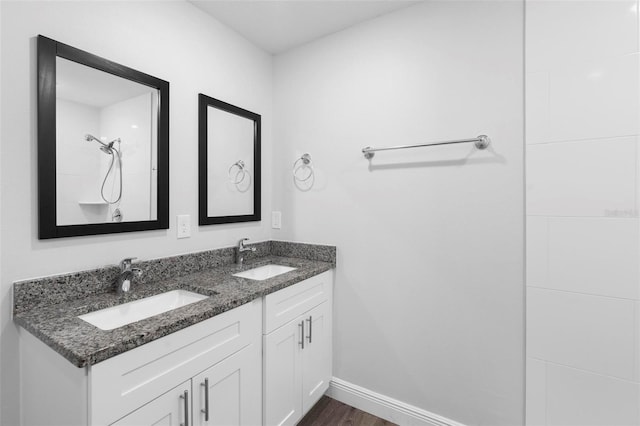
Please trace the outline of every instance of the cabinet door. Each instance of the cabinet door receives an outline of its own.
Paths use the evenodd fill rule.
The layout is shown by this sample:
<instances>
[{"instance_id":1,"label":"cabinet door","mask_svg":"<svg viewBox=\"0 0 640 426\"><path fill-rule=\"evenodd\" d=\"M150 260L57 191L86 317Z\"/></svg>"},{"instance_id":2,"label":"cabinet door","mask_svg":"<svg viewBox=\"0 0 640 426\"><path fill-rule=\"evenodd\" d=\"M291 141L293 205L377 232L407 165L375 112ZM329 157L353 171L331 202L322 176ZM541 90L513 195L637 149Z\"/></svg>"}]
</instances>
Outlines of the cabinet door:
<instances>
[{"instance_id":1,"label":"cabinet door","mask_svg":"<svg viewBox=\"0 0 640 426\"><path fill-rule=\"evenodd\" d=\"M261 301L253 301L159 339L153 341L89 367L89 387L90 424L95 425L109 424L142 406L185 380L198 374L218 362L230 356L254 341L259 345L260 339L262 305Z\"/></svg>"},{"instance_id":2,"label":"cabinet door","mask_svg":"<svg viewBox=\"0 0 640 426\"><path fill-rule=\"evenodd\" d=\"M261 371L261 349L258 344L253 343L244 348L193 378L194 394L197 395L193 405L193 425L246 426L260 425L262 417L262 403L261 392L262 388ZM208 421L206 416L208 408Z\"/></svg>"},{"instance_id":3,"label":"cabinet door","mask_svg":"<svg viewBox=\"0 0 640 426\"><path fill-rule=\"evenodd\" d=\"M303 318L298 318L273 331L264 337L264 422L265 426L286 425L294 425L302 416L301 373L300 352L303 335L301 325Z\"/></svg>"},{"instance_id":4,"label":"cabinet door","mask_svg":"<svg viewBox=\"0 0 640 426\"><path fill-rule=\"evenodd\" d=\"M185 426L185 422L186 416L190 414L192 404L191 397L191 382L190 380L167 392L116 422L111 425L116 426ZM185 391L188 398L185 403ZM192 423L189 417L189 425ZM184 411L187 407L187 412Z\"/></svg>"},{"instance_id":5,"label":"cabinet door","mask_svg":"<svg viewBox=\"0 0 640 426\"><path fill-rule=\"evenodd\" d=\"M330 304L325 302L309 311L303 316L305 323L305 347L301 352L302 374L302 393L303 415L318 401L328 388L332 372L332 318Z\"/></svg>"}]
</instances>

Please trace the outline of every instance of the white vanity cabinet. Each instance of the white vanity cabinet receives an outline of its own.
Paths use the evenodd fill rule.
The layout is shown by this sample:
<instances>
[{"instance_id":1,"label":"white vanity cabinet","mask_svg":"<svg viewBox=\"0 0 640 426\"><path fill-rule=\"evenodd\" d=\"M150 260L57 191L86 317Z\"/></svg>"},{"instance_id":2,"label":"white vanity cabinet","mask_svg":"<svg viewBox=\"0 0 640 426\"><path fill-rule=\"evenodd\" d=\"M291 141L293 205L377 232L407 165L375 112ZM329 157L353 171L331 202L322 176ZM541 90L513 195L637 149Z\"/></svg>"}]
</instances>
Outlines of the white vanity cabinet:
<instances>
[{"instance_id":1,"label":"white vanity cabinet","mask_svg":"<svg viewBox=\"0 0 640 426\"><path fill-rule=\"evenodd\" d=\"M216 364L190 380L185 382L114 423L113 426L150 426L160 424L170 426L188 425L193 426L228 426L235 425L252 426L261 424L260 396L260 365L261 353L260 348L252 344Z\"/></svg>"},{"instance_id":2,"label":"white vanity cabinet","mask_svg":"<svg viewBox=\"0 0 640 426\"><path fill-rule=\"evenodd\" d=\"M264 372L264 424L268 426L277 425L295 425L327 390L331 378L332 366L332 272L328 271L297 284L266 296L264 302L263 368Z\"/></svg>"},{"instance_id":3,"label":"white vanity cabinet","mask_svg":"<svg viewBox=\"0 0 640 426\"><path fill-rule=\"evenodd\" d=\"M261 369L262 301L259 299L133 349L84 369L75 367L29 333L22 330L21 353L26 357L22 373L23 425L118 425L185 424L185 414L190 418L187 426L206 425L253 425L261 423ZM209 421L205 420L206 397L208 395ZM205 390L201 384L206 382L209 387Z\"/></svg>"},{"instance_id":4,"label":"white vanity cabinet","mask_svg":"<svg viewBox=\"0 0 640 426\"><path fill-rule=\"evenodd\" d=\"M75 426L135 426L154 425L215 426L294 425L312 407L328 388L332 365L332 299L333 271L328 271L298 283L85 368L77 368L29 332L20 329L22 425Z\"/></svg>"}]
</instances>

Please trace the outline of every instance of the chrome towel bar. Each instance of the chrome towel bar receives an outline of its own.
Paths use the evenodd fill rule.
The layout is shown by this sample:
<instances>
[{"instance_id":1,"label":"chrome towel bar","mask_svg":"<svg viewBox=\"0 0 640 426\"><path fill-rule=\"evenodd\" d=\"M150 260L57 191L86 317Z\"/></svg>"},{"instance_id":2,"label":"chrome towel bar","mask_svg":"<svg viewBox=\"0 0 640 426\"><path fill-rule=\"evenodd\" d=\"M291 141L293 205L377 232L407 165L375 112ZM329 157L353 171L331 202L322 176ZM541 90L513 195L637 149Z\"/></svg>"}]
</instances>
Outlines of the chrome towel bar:
<instances>
[{"instance_id":1,"label":"chrome towel bar","mask_svg":"<svg viewBox=\"0 0 640 426\"><path fill-rule=\"evenodd\" d=\"M361 150L365 158L368 159L374 158L375 152L380 151L394 150L412 148L443 145L465 143L474 143L477 149L484 149L488 147L491 141L489 137L485 135L480 135L475 138L439 142L410 145L380 148L366 147Z\"/></svg>"}]
</instances>

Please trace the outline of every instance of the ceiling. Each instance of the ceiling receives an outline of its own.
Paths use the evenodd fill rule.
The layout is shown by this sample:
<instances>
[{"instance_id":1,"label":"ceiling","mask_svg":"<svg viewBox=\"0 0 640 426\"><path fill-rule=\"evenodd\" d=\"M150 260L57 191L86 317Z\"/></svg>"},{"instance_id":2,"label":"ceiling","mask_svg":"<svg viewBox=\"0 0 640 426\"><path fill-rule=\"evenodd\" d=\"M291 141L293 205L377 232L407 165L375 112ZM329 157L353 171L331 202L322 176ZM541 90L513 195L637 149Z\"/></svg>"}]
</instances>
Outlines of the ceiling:
<instances>
[{"instance_id":1,"label":"ceiling","mask_svg":"<svg viewBox=\"0 0 640 426\"><path fill-rule=\"evenodd\" d=\"M155 93L157 89L77 63L57 56L56 61L56 98L74 102L97 108L101 108L148 93Z\"/></svg>"},{"instance_id":2,"label":"ceiling","mask_svg":"<svg viewBox=\"0 0 640 426\"><path fill-rule=\"evenodd\" d=\"M222 0L187 0L194 5L234 30L262 49L273 54L278 54L359 23L419 2L420 1L396 0L372 1L356 0Z\"/></svg>"}]
</instances>

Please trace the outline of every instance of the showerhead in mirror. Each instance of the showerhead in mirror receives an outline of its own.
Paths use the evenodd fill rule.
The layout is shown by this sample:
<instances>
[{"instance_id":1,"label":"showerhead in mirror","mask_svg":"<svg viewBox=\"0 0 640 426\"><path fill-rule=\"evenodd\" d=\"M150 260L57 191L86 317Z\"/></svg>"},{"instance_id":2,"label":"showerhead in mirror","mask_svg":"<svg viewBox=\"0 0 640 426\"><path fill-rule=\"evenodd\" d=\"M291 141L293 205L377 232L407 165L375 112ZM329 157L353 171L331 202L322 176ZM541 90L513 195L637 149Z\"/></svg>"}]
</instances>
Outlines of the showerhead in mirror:
<instances>
[{"instance_id":1,"label":"showerhead in mirror","mask_svg":"<svg viewBox=\"0 0 640 426\"><path fill-rule=\"evenodd\" d=\"M114 148L113 147L114 143L116 142L120 143L120 138L117 138L107 144L103 143L101 140L90 134L85 134L85 140L91 142L89 141L93 141L97 142L102 145L99 149L107 154L112 155L114 151L119 152Z\"/></svg>"},{"instance_id":2,"label":"showerhead in mirror","mask_svg":"<svg viewBox=\"0 0 640 426\"><path fill-rule=\"evenodd\" d=\"M102 183L101 190L101 196L104 201L109 204L114 204L119 202L122 197L122 167L120 155L120 152L113 146L116 142L120 144L121 140L117 138L107 144L106 144L91 134L85 134L85 141L95 141L102 145L98 148L105 153L112 156L110 164ZM116 158L118 162L119 180L119 192L117 198L114 200L109 200L105 195L105 185L109 176L113 169Z\"/></svg>"}]
</instances>

